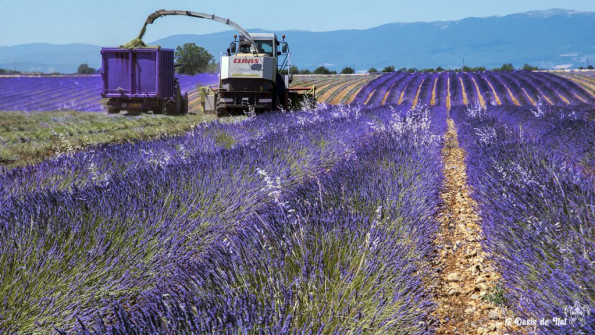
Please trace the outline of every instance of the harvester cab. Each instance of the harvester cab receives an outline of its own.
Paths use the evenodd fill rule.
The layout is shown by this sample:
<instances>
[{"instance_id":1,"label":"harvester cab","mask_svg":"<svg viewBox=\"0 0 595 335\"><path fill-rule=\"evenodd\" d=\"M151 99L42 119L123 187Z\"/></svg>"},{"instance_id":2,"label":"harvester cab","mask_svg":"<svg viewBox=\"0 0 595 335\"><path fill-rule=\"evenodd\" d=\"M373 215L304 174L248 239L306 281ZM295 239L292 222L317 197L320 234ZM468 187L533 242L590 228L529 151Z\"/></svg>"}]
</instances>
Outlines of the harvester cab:
<instances>
[{"instance_id":1,"label":"harvester cab","mask_svg":"<svg viewBox=\"0 0 595 335\"><path fill-rule=\"evenodd\" d=\"M234 34L234 40L230 46L230 51L228 55L235 54L233 55L244 54L257 54L262 56L273 57L277 58L281 55L285 55L284 63L281 63L282 66L286 65L286 61L288 52L288 43L284 41L280 42L278 40L276 34L268 33L252 33L250 34L257 49L252 51L253 47L252 43L243 36L239 36L239 41L237 40L238 36ZM283 39L286 37L283 34Z\"/></svg>"}]
</instances>

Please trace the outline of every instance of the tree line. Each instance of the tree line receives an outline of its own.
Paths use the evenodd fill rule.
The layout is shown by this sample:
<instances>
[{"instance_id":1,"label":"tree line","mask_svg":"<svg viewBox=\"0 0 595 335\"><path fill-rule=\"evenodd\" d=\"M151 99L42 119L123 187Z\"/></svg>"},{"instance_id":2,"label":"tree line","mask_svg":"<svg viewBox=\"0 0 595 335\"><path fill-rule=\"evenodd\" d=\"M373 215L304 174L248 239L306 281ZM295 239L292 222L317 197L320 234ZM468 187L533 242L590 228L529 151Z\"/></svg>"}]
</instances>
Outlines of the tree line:
<instances>
[{"instance_id":1,"label":"tree line","mask_svg":"<svg viewBox=\"0 0 595 335\"><path fill-rule=\"evenodd\" d=\"M404 67L397 69L391 65L389 66L385 66L381 71L374 67L369 68L366 72L371 73L405 72L406 73L425 73L449 71L458 72L479 72L488 70L486 67L482 66L475 67L463 66L462 68L446 69L441 67L433 68L426 68L420 69L413 67ZM301 69L296 66L291 66L289 72L293 74L337 74L337 71L331 70L322 65L312 71L305 69ZM507 63L489 70L493 71L509 71L520 70L531 71L542 70L539 68L526 63L521 68L515 68L512 63ZM346 67L341 70L340 74L350 74L355 73L354 69L350 67ZM585 67L578 67L578 69L595 69L592 65ZM288 71L284 71L286 74Z\"/></svg>"},{"instance_id":2,"label":"tree line","mask_svg":"<svg viewBox=\"0 0 595 335\"><path fill-rule=\"evenodd\" d=\"M218 66L213 55L208 52L205 48L198 46L194 43L186 43L181 46L177 46L174 53L176 73L183 74L193 75L197 73L214 72L218 72ZM486 71L488 69L483 66L475 67L463 66L462 68L446 69L441 67L420 69L412 67L403 67L397 70L394 65L387 65L382 70L372 67L367 70L368 73L382 73L393 72L420 73L449 71L476 72ZM313 70L302 68L293 65L286 69L280 73L303 74L337 74L337 71L331 70L322 64ZM77 74L92 74L97 73L97 69L90 67L86 62L79 65L77 70ZM512 63L506 63L499 67L490 69L493 71L514 71L515 69ZM15 75L22 74L21 71L2 69L0 67L0 75ZM342 69L339 74L355 74L355 68L348 66ZM539 68L525 63L519 70L525 70L530 71L539 70ZM577 69L594 69L593 64L586 67L581 66Z\"/></svg>"}]
</instances>

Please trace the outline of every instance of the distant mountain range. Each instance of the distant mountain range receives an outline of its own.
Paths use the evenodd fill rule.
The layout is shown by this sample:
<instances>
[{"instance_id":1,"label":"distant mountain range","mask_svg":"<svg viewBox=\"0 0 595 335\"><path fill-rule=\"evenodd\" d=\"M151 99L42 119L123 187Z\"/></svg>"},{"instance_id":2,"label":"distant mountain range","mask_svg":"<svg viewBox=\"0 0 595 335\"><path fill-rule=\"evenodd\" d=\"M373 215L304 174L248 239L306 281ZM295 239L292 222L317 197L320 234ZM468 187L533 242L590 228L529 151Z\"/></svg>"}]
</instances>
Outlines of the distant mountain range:
<instances>
[{"instance_id":1,"label":"distant mountain range","mask_svg":"<svg viewBox=\"0 0 595 335\"><path fill-rule=\"evenodd\" d=\"M509 63L519 68L525 63L544 68L574 68L595 63L595 13L553 9L546 11L536 11L510 15L479 18L468 18L456 21L392 23L364 30L343 30L324 32L315 32L298 30L276 31L279 37L284 33L290 46L292 64L302 68L313 69L323 64L332 70L340 71L343 67L350 66L360 71L373 67L381 69L385 66L427 68L433 67L456 68L464 65L494 67ZM73 73L83 61L96 68L101 67L100 46L81 44L57 45L39 43L0 47L0 68L29 71ZM176 35L147 43L172 49L184 43L192 42L204 47L217 58L226 49L233 38L233 31L199 35ZM264 32L260 29L252 29L251 32Z\"/></svg>"}]
</instances>

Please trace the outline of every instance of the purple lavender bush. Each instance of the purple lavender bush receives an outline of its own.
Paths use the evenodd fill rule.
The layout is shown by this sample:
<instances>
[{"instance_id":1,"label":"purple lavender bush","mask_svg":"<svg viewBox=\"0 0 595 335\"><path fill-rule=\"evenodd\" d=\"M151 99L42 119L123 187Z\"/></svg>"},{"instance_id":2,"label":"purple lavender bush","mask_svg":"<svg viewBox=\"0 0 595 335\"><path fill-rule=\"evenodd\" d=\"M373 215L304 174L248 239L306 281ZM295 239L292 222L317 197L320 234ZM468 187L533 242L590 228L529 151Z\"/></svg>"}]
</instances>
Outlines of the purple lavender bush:
<instances>
[{"instance_id":1,"label":"purple lavender bush","mask_svg":"<svg viewBox=\"0 0 595 335\"><path fill-rule=\"evenodd\" d=\"M236 234L230 234L213 248L210 255L200 260L180 261L173 279L142 297L145 304L126 309L119 303L114 306L115 321L109 322L96 317L92 333L159 332L174 329L178 332L253 333L331 333L335 334L370 331L389 332L402 331L421 334L432 333L428 323L432 306L428 284L435 277L435 270L430 268L431 244L437 225L433 218L440 196L435 185L440 183L440 134L430 133L431 129L445 129L444 119L431 127L418 123L429 121L423 114L411 115L407 118L392 122L378 133L370 138L350 156L328 171L288 194L275 186L275 177L263 171L272 200L269 206L244 222Z\"/></svg>"},{"instance_id":2,"label":"purple lavender bush","mask_svg":"<svg viewBox=\"0 0 595 335\"><path fill-rule=\"evenodd\" d=\"M374 79L370 81L365 85L361 89L357 94L352 103L358 104L362 104L366 102L368 98L379 86L383 84L391 78L391 76L385 74Z\"/></svg>"},{"instance_id":3,"label":"purple lavender bush","mask_svg":"<svg viewBox=\"0 0 595 335\"><path fill-rule=\"evenodd\" d=\"M89 183L78 185L75 178L59 187L37 186L44 183L42 174L21 174L32 190L15 189L13 185L0 199L0 265L7 270L0 273L5 302L0 312L2 332L46 331L54 326L61 332L101 333L160 332L236 332L249 329L286 333L313 328L339 333L349 329L393 329L398 326L428 332L430 305L426 282L433 276L428 264L429 242L436 227L432 217L437 206L440 164L439 140L444 128L444 113L418 114L402 118L402 111L391 108L362 109L358 107L339 107L293 114L271 114L235 124L200 128L182 137L97 149L95 171L88 176ZM178 147L181 142L191 147L192 139L212 130L228 130L219 146L188 152ZM61 164L38 166L52 171L56 177L77 165L84 153L61 157ZM116 162L141 159L147 150L153 150L152 158L120 171ZM7 172L19 176L18 169Z\"/></svg>"},{"instance_id":4,"label":"purple lavender bush","mask_svg":"<svg viewBox=\"0 0 595 335\"><path fill-rule=\"evenodd\" d=\"M547 122L529 121L529 126L520 129L518 123L505 121L514 113L524 114L527 120L526 111L499 107L482 110L455 108L451 113L458 127L459 139L468 156L466 160L469 180L474 191L473 195L479 205L484 237L483 245L494 260L501 274L507 305L516 317L540 319L564 318L566 307L575 305L588 306L593 314L595 303L592 286L595 273L593 260L595 256L595 225L592 205L595 198L594 181L585 170L567 161L573 152L554 145L556 136L560 140L568 138L573 129L592 129L576 133L586 142L592 142L593 108L587 110L588 117L573 119L569 122L554 120ZM595 333L595 324L591 317L585 325L578 322L564 326L553 325L537 327L536 332L543 334ZM574 139L573 143L579 145L580 139ZM554 139L544 141L546 136Z\"/></svg>"},{"instance_id":5,"label":"purple lavender bush","mask_svg":"<svg viewBox=\"0 0 595 335\"><path fill-rule=\"evenodd\" d=\"M400 100L401 94L405 88L416 78L410 74L406 74L392 85L387 95L386 104L398 104L399 100Z\"/></svg>"},{"instance_id":6,"label":"purple lavender bush","mask_svg":"<svg viewBox=\"0 0 595 335\"><path fill-rule=\"evenodd\" d=\"M388 77L388 79L380 84L372 94L368 101L367 105L381 105L386 95L391 93L394 86L396 85L408 76L407 74L399 72L394 73L390 73L383 76L384 77Z\"/></svg>"}]
</instances>

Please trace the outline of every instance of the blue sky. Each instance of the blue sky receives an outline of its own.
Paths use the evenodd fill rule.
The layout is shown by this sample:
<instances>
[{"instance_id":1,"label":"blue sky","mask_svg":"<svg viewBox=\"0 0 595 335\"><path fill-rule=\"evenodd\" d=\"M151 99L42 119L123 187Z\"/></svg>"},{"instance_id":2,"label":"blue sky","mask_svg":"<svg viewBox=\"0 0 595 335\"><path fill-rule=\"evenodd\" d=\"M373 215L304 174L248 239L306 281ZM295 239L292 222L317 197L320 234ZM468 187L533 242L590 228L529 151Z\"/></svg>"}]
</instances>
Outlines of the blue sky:
<instances>
[{"instance_id":1,"label":"blue sky","mask_svg":"<svg viewBox=\"0 0 595 335\"><path fill-rule=\"evenodd\" d=\"M61 44L70 43L84 43L106 46L118 45L128 41L137 35L148 14L160 8L190 10L212 14L231 19L247 29L260 28L280 32L295 29L315 31L326 31L342 29L365 29L392 22L435 21L456 20L472 16L481 17L555 8L595 12L595 0L396 0L353 0L337 1L303 0L296 1L262 0L228 1L173 0L167 1L145 0L0 0L0 46L10 46L19 44L40 42ZM147 42L175 34L201 34L229 30L226 26L212 21L181 17L159 18L147 31L145 38Z\"/></svg>"}]
</instances>

